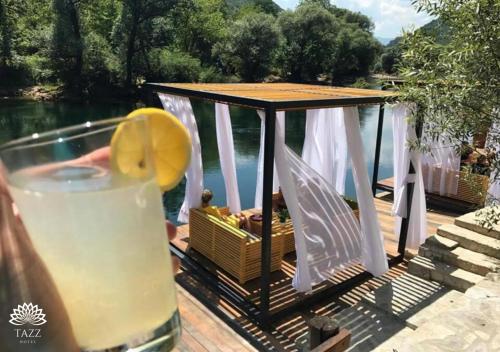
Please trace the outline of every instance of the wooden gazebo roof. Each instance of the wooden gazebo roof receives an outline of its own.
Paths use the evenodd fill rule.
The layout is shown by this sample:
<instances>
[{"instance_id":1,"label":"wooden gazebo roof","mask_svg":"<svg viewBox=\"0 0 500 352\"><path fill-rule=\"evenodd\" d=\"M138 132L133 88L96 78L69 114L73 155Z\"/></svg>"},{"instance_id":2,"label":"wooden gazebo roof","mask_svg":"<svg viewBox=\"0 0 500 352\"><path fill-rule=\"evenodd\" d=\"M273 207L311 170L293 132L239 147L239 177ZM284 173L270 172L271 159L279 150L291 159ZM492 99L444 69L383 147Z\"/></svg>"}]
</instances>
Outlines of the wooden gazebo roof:
<instances>
[{"instance_id":1,"label":"wooden gazebo roof","mask_svg":"<svg viewBox=\"0 0 500 352\"><path fill-rule=\"evenodd\" d=\"M260 109L271 108L278 110L286 110L360 105L381 104L391 100L396 96L396 92L368 89L350 88L290 83L257 83L225 84L211 83L207 84L189 83L148 83L147 86L154 91L187 97L207 99L220 102Z\"/></svg>"}]
</instances>

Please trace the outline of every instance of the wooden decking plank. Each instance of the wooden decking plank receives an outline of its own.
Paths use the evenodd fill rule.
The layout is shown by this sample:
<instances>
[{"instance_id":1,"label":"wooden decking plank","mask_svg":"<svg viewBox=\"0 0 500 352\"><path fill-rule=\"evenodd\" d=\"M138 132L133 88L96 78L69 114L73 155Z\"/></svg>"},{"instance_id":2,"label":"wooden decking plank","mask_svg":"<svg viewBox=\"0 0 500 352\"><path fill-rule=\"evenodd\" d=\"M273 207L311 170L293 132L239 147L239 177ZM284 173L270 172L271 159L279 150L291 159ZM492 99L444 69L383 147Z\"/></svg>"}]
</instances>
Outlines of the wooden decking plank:
<instances>
[{"instance_id":1,"label":"wooden decking plank","mask_svg":"<svg viewBox=\"0 0 500 352\"><path fill-rule=\"evenodd\" d=\"M240 350L246 352L249 345L241 348L241 337L230 335L226 336L228 327L209 312L198 302L191 297L196 303L191 303L183 297L181 304L190 304L190 311L184 314L186 338L180 346L187 351L196 351L200 344L205 350L224 351ZM234 319L256 338L271 344L279 343L286 350L293 349L294 339L302 335L307 329L307 317L299 313L288 317L278 326L271 342L269 335L265 334L257 327L249 322L230 304L214 295L210 297L226 312L229 318ZM299 299L300 295L294 290L291 284L295 269L295 260L293 254L288 254L282 262L282 270L271 273L271 310L276 311ZM359 302L362 296L405 272L406 268L405 264L400 264L381 277L371 279L364 283L353 288L339 297L335 302L324 304L315 308L321 314L333 314L337 311L343 309L341 305L350 306ZM384 240L385 249L389 256L397 255L397 242L394 232L395 219L391 213L392 203L389 197L374 199ZM231 286L257 305L260 300L259 279L252 280L241 286L236 280L196 252L190 252L197 260L201 261L206 268L216 274L220 280ZM454 217L451 213L432 210L427 213L428 227L428 234L432 235L438 225L453 222ZM314 288L314 291L336 284L363 271L362 266L354 265L336 274L328 280ZM189 225L179 226L178 237L174 242L183 251L188 250ZM243 211L247 214L257 213L256 208ZM219 331L222 325L225 332L214 335L213 331ZM221 322L213 323L214 318Z\"/></svg>"},{"instance_id":2,"label":"wooden decking plank","mask_svg":"<svg viewBox=\"0 0 500 352\"><path fill-rule=\"evenodd\" d=\"M271 276L271 310L273 311L281 309L299 297L291 285L291 281L295 271L295 259L287 255L282 262L282 269L277 272L273 272ZM394 233L395 218L391 214L392 203L388 197L383 198L375 198L375 203L384 240L384 244L386 251L389 256L397 256L397 251L398 243ZM233 278L208 260L195 252L189 252L197 258L210 270L214 273L223 281L241 294L245 295L248 299L256 304L260 302L259 280L252 280L243 285L241 285ZM345 280L363 271L361 267L351 267L341 272L339 272L330 279L315 287L313 291L317 291ZM428 235L434 234L438 225L446 223L450 223L455 219L447 214L439 214L435 212L429 212L427 217L428 221ZM184 225L179 228L179 237L173 242L183 250L187 250L188 246L189 227ZM245 214L250 215L258 212L258 209L248 209L243 211ZM409 252L414 254L416 252L411 250Z\"/></svg>"},{"instance_id":3,"label":"wooden decking plank","mask_svg":"<svg viewBox=\"0 0 500 352\"><path fill-rule=\"evenodd\" d=\"M178 299L182 317L183 329L208 351L220 352L243 351L254 351L253 347L225 324L205 307L190 295L188 292L179 287L178 295Z\"/></svg>"}]
</instances>

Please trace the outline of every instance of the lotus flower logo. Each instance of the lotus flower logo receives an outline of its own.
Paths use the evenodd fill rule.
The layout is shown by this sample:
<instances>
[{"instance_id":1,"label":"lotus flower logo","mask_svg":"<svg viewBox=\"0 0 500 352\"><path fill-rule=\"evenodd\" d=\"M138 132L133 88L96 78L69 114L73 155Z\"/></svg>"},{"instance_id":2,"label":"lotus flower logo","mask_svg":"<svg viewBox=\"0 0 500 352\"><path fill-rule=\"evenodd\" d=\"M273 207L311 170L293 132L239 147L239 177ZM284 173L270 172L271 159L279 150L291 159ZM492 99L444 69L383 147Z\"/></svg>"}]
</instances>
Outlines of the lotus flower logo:
<instances>
[{"instance_id":1,"label":"lotus flower logo","mask_svg":"<svg viewBox=\"0 0 500 352\"><path fill-rule=\"evenodd\" d=\"M37 305L30 304L25 303L21 306L22 305L18 305L18 307L13 309L13 313L10 314L11 318L9 322L14 325L22 325L26 324L37 325L42 325L46 323L45 315L40 307L39 309Z\"/></svg>"}]
</instances>

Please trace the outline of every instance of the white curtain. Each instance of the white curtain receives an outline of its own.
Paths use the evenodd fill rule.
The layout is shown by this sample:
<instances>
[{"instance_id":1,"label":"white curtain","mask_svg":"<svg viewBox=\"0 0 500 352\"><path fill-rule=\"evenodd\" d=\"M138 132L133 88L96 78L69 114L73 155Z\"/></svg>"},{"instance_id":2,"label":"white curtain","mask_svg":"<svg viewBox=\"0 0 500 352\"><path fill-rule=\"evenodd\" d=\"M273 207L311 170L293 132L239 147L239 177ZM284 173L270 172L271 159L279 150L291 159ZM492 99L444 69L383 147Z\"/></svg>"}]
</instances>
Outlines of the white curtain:
<instances>
[{"instance_id":1,"label":"white curtain","mask_svg":"<svg viewBox=\"0 0 500 352\"><path fill-rule=\"evenodd\" d=\"M500 155L500 122L495 122L488 133L488 136L486 146L487 148L495 151L497 156ZM495 178L497 175L497 170L492 170L490 176L490 184L488 189L488 193L486 201L487 205L492 204L495 199L500 201L500 180Z\"/></svg>"},{"instance_id":2,"label":"white curtain","mask_svg":"<svg viewBox=\"0 0 500 352\"><path fill-rule=\"evenodd\" d=\"M423 139L427 141L428 146L430 150L424 153L422 159L422 164L424 172L423 176L425 189L430 192L438 193L444 196L448 194L456 195L458 191L458 183L460 167L460 156L455 145L445 136L441 136L437 139L430 136L428 130L432 126L426 126L428 129L423 131Z\"/></svg>"},{"instance_id":3,"label":"white curtain","mask_svg":"<svg viewBox=\"0 0 500 352\"><path fill-rule=\"evenodd\" d=\"M416 249L424 242L427 237L426 200L422 171L421 153L417 150L411 150L409 141L416 141L416 136L415 127L407 122L407 118L414 107L403 104L398 104L392 108L393 138L394 164L394 202L392 210L396 220L394 230L397 238L399 238L401 223L402 218L407 216L407 187L408 183L414 183L414 189L406 244L408 248ZM410 161L412 162L415 170L415 174L409 175L409 169Z\"/></svg>"},{"instance_id":4,"label":"white curtain","mask_svg":"<svg viewBox=\"0 0 500 352\"><path fill-rule=\"evenodd\" d=\"M374 202L367 169L363 153L363 144L360 131L359 114L357 107L346 107L344 110L344 120L348 147L351 158L352 169L358 203L360 211L360 219L363 249L362 256L362 262L367 270L375 276L381 275L388 271L388 264L384 246L383 236L380 227Z\"/></svg>"},{"instance_id":5,"label":"white curtain","mask_svg":"<svg viewBox=\"0 0 500 352\"><path fill-rule=\"evenodd\" d=\"M258 160L257 171L256 191L255 194L254 207L257 209L262 209L263 187L263 174L264 152L264 147L265 139L264 141L265 129L265 112L261 110L256 110L261 120L260 137L260 144ZM281 111L276 113L276 119L280 123L276 123L275 132L284 139L285 133L285 112ZM274 166L273 179L273 192L278 192L280 184L275 162Z\"/></svg>"},{"instance_id":6,"label":"white curtain","mask_svg":"<svg viewBox=\"0 0 500 352\"><path fill-rule=\"evenodd\" d=\"M217 141L221 168L225 183L226 197L227 205L232 213L237 213L241 212L241 205L237 179L236 170L234 146L231 122L229 108L227 104L216 103L215 106Z\"/></svg>"},{"instance_id":7,"label":"white curtain","mask_svg":"<svg viewBox=\"0 0 500 352\"><path fill-rule=\"evenodd\" d=\"M189 99L185 97L175 96L159 93L159 97L165 110L171 113L179 119L187 128L191 136L192 142L191 161L186 173L186 184L185 197L177 221L187 223L189 219L189 208L198 208L201 204L201 197L203 189L203 172L201 148L198 130L191 104Z\"/></svg>"},{"instance_id":8,"label":"white curtain","mask_svg":"<svg viewBox=\"0 0 500 352\"><path fill-rule=\"evenodd\" d=\"M336 191L341 195L345 195L345 184L347 169L347 144L343 113L343 108L330 108L328 109L321 109L307 110L306 119L305 137L302 154L302 159L321 175L326 180L331 184L335 186Z\"/></svg>"},{"instance_id":9,"label":"white curtain","mask_svg":"<svg viewBox=\"0 0 500 352\"><path fill-rule=\"evenodd\" d=\"M352 138L354 144L359 143L357 148L349 143L355 171L355 180L361 212L361 227L357 222L350 208L336 191L334 186L327 181L284 144L284 136L277 132L282 129L281 120L277 120L275 151L276 166L282 189L293 223L297 256L297 263L293 286L300 292L310 291L314 285L326 280L337 270L359 261L363 263L368 271L375 275L380 275L389 270L383 244L383 239L379 227L361 147L361 136L357 108L346 114L346 128L352 130L346 139Z\"/></svg>"}]
</instances>

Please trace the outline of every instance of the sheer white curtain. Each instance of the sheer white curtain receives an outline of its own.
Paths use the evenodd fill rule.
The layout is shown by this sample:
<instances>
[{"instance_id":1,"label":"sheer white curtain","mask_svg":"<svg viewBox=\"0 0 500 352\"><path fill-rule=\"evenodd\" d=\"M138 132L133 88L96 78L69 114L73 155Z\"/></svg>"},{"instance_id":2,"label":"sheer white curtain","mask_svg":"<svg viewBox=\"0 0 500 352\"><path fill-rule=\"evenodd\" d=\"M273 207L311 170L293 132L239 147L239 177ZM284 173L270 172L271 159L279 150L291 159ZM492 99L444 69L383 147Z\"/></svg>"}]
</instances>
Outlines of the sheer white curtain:
<instances>
[{"instance_id":1,"label":"sheer white curtain","mask_svg":"<svg viewBox=\"0 0 500 352\"><path fill-rule=\"evenodd\" d=\"M428 130L432 126L426 126L428 129L423 131L423 139L427 141L428 146L430 150L424 153L422 159L422 164L424 172L424 184L426 191L433 192L443 195L451 194L456 195L458 191L458 182L460 167L460 156L455 145L445 136L441 136L436 139L431 137Z\"/></svg>"},{"instance_id":2,"label":"sheer white curtain","mask_svg":"<svg viewBox=\"0 0 500 352\"><path fill-rule=\"evenodd\" d=\"M261 110L256 110L261 120L260 137L260 144L257 168L256 193L255 194L254 207L257 209L262 209L263 185L263 170L264 154L264 150L265 116L265 112ZM276 119L280 122L276 124L275 130L278 135L284 138L285 132L285 112L281 111L277 113ZM278 192L280 184L279 178L277 171L276 166L274 163L273 192Z\"/></svg>"},{"instance_id":3,"label":"sheer white curtain","mask_svg":"<svg viewBox=\"0 0 500 352\"><path fill-rule=\"evenodd\" d=\"M351 162L358 204L360 211L360 219L363 249L362 256L362 262L366 269L376 277L388 271L388 265L387 258L384 247L383 235L382 235L374 202L367 169L363 153L363 144L360 130L359 113L357 107L347 107L342 109L344 110L344 120L348 147L351 158Z\"/></svg>"},{"instance_id":4,"label":"sheer white curtain","mask_svg":"<svg viewBox=\"0 0 500 352\"><path fill-rule=\"evenodd\" d=\"M407 187L408 183L414 183L413 199L411 205L411 212L406 245L409 248L416 249L424 242L427 237L426 200L422 171L421 153L416 150L411 150L410 146L408 142L416 140L415 126L408 124L407 118L414 107L403 104L398 104L393 107L392 112L393 134L394 168L394 202L392 210L396 220L394 230L397 238L399 238L402 217L407 217ZM409 175L409 169L410 161L412 162L415 170L415 174Z\"/></svg>"},{"instance_id":5,"label":"sheer white curtain","mask_svg":"<svg viewBox=\"0 0 500 352\"><path fill-rule=\"evenodd\" d=\"M187 97L175 96L159 93L159 97L165 110L171 113L179 119L187 128L191 136L192 142L191 161L186 173L186 186L185 197L178 216L178 221L187 223L189 219L189 209L199 207L201 203L201 197L203 189L203 171L200 141L196 122L190 101Z\"/></svg>"},{"instance_id":6,"label":"sheer white curtain","mask_svg":"<svg viewBox=\"0 0 500 352\"><path fill-rule=\"evenodd\" d=\"M347 169L347 144L343 112L343 108L331 108L327 109L319 109L307 110L306 115L306 121L305 136L302 154L302 159L321 175L326 180L331 184L335 186L336 191L340 194L345 195L345 184Z\"/></svg>"},{"instance_id":7,"label":"sheer white curtain","mask_svg":"<svg viewBox=\"0 0 500 352\"><path fill-rule=\"evenodd\" d=\"M488 148L496 151L498 157L500 149L500 122L498 122L493 124L489 131L486 146ZM487 199L486 198L487 205L491 204L494 199L500 200L500 180L494 178L497 176L495 170L492 170L490 177L490 182Z\"/></svg>"},{"instance_id":8,"label":"sheer white curtain","mask_svg":"<svg viewBox=\"0 0 500 352\"><path fill-rule=\"evenodd\" d=\"M227 205L232 213L236 213L241 212L241 205L237 179L236 170L234 146L231 122L229 108L227 104L215 103L216 127L216 132L220 163L225 185Z\"/></svg>"},{"instance_id":9,"label":"sheer white curtain","mask_svg":"<svg viewBox=\"0 0 500 352\"><path fill-rule=\"evenodd\" d=\"M356 185L361 213L361 227L357 222L352 211L335 189L336 188L285 145L283 136L278 131L282 129L281 120L277 121L275 152L276 166L282 189L293 223L296 244L297 262L293 285L300 292L310 291L312 287L328 278L337 270L356 262L361 261L369 272L379 276L389 270L377 217L362 151L359 121L356 109L345 113L345 122L347 130L351 129L347 137L351 152Z\"/></svg>"}]
</instances>

